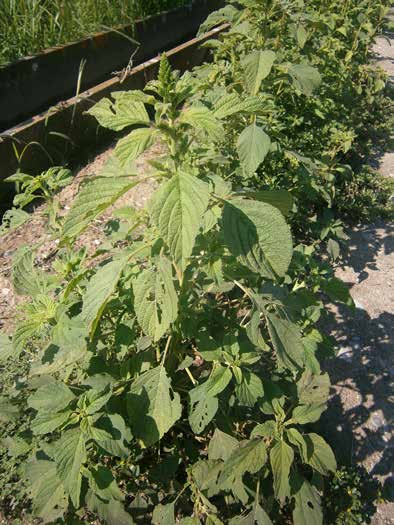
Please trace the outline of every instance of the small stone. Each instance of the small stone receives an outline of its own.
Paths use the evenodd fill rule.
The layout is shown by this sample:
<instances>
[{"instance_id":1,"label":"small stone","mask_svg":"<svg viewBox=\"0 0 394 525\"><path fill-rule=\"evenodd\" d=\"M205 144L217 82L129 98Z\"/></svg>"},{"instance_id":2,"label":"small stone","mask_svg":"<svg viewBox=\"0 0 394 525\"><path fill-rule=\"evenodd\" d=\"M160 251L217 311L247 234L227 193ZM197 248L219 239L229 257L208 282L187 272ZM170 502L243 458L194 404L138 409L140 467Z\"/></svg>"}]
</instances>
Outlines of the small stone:
<instances>
[{"instance_id":1,"label":"small stone","mask_svg":"<svg viewBox=\"0 0 394 525\"><path fill-rule=\"evenodd\" d=\"M350 347L342 347L337 354L337 357L346 361L347 362L351 362L353 355L352 348Z\"/></svg>"},{"instance_id":2,"label":"small stone","mask_svg":"<svg viewBox=\"0 0 394 525\"><path fill-rule=\"evenodd\" d=\"M354 303L357 309L364 310L364 311L366 310L363 304L356 300L354 300Z\"/></svg>"},{"instance_id":3,"label":"small stone","mask_svg":"<svg viewBox=\"0 0 394 525\"><path fill-rule=\"evenodd\" d=\"M101 244L101 241L97 239L95 241L94 239L94 244L97 246Z\"/></svg>"},{"instance_id":4,"label":"small stone","mask_svg":"<svg viewBox=\"0 0 394 525\"><path fill-rule=\"evenodd\" d=\"M1 290L2 294L7 296L11 291L9 288L2 288Z\"/></svg>"},{"instance_id":5,"label":"small stone","mask_svg":"<svg viewBox=\"0 0 394 525\"><path fill-rule=\"evenodd\" d=\"M376 414L374 415L372 415L371 420L372 425L376 428L381 428L385 426L385 423L383 419L380 415Z\"/></svg>"},{"instance_id":6,"label":"small stone","mask_svg":"<svg viewBox=\"0 0 394 525\"><path fill-rule=\"evenodd\" d=\"M360 350L361 346L360 345L360 338L352 338L350 341L350 343L351 347L355 350Z\"/></svg>"}]
</instances>

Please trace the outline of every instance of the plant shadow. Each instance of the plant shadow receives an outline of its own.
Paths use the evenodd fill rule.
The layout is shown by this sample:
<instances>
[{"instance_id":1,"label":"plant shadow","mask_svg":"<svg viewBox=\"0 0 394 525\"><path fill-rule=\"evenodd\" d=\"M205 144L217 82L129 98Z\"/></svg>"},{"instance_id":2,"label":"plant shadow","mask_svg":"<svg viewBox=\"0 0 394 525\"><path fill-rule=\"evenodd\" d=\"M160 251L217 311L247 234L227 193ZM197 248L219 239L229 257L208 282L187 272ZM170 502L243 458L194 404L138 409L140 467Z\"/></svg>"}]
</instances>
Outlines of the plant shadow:
<instances>
[{"instance_id":1,"label":"plant shadow","mask_svg":"<svg viewBox=\"0 0 394 525\"><path fill-rule=\"evenodd\" d=\"M394 501L394 478L392 472L394 461L394 440L392 436L392 425L394 413L392 374L394 370L393 354L394 342L394 313L385 312L373 318L364 310L358 307L354 312L345 306L335 307L335 325L324 328L336 338L340 351L336 358L323 363L323 369L329 373L333 387L328 408L319 422L319 430L334 448L339 463L346 465L363 463L369 472L385 483L384 495L387 500Z\"/></svg>"}]
</instances>

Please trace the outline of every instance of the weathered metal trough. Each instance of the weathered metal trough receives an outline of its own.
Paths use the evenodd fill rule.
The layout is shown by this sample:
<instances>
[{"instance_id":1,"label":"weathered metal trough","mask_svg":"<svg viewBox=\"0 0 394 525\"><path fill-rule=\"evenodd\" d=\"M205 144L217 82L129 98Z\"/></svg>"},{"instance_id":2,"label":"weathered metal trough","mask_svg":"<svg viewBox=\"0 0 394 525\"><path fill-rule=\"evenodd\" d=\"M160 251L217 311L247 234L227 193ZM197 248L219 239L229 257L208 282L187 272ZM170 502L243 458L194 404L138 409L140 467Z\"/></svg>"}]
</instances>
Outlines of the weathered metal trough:
<instances>
[{"instance_id":1,"label":"weathered metal trough","mask_svg":"<svg viewBox=\"0 0 394 525\"><path fill-rule=\"evenodd\" d=\"M156 56L132 68L125 77L120 76L112 76L106 80L66 100L59 102L47 110L7 130L0 134L0 182L19 168L33 174L53 164L63 163L70 158L70 152L79 153L88 148L91 152L110 135L108 131L98 128L96 120L84 112L91 106L114 91L143 88L147 82L156 76L161 55ZM201 0L182 10L182 17L179 9L169 13L162 17L154 17L144 22L150 34L156 26L156 35L152 35L155 41L150 43L150 50L155 49L156 53L165 51L174 68L184 71L203 62L207 57L207 50L200 45L211 38L216 38L225 26L219 27L200 37L191 39L173 48L168 44L186 33L194 33L205 16L222 2ZM2 183L0 190L2 206L13 191L12 185ZM111 71L128 63L131 49L123 53L123 62L117 66L108 65L108 58L103 59ZM175 21L184 26L181 31L179 27L171 29ZM96 60L98 69L103 69L99 63L102 59L99 53ZM85 82L92 82L96 75L92 73ZM13 88L9 87L8 95L2 93L1 97L9 97ZM145 49L140 57L145 55L149 52Z\"/></svg>"}]
</instances>

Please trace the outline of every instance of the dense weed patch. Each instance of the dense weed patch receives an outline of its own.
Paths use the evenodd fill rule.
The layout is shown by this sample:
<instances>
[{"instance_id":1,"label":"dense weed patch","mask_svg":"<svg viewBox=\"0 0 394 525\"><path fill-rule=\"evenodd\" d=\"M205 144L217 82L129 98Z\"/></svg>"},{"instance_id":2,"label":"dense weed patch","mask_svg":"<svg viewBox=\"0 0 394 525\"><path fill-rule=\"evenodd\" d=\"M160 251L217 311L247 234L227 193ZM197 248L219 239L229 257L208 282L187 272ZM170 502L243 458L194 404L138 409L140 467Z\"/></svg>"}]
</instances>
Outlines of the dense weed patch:
<instances>
[{"instance_id":1,"label":"dense weed patch","mask_svg":"<svg viewBox=\"0 0 394 525\"><path fill-rule=\"evenodd\" d=\"M31 514L47 523L78 523L97 518L105 524L148 523L216 524L323 523L324 478L337 472L335 455L327 442L307 425L317 422L327 405L331 381L321 370L320 359L335 356L335 342L319 331L317 323L325 315L324 298L353 305L347 288L334 276L331 261L337 259L346 236L340 217L374 204L359 192L375 192L370 172L353 159L365 158L373 145L371 108L388 104L383 73L369 66L368 50L387 12L386 2L347 0L339 13L336 2L314 1L240 0L211 15L201 28L202 32L222 22L231 22L230 30L206 44L212 49L213 61L180 76L163 56L158 77L142 91L117 92L89 109L100 125L116 131L129 130L102 171L85 181L68 215L62 220L53 211L48 226L59 241L59 251L49 273L35 266L35 247L22 247L14 259L13 284L17 293L30 299L21 309L19 322L12 337L1 335L3 370L26 355L25 370L4 386L0 400L0 417L7 422L5 437L11 460L2 451L3 465L19 459L16 476L21 478L31 501ZM161 182L145 210L118 209L119 233L95 254L101 262L94 266L84 250L73 249L75 239L105 210L142 181L135 174L134 161L158 140L166 147L166 155L151 162L150 176ZM44 189L54 186L43 173ZM26 179L29 199L33 194L30 179Z\"/></svg>"}]
</instances>

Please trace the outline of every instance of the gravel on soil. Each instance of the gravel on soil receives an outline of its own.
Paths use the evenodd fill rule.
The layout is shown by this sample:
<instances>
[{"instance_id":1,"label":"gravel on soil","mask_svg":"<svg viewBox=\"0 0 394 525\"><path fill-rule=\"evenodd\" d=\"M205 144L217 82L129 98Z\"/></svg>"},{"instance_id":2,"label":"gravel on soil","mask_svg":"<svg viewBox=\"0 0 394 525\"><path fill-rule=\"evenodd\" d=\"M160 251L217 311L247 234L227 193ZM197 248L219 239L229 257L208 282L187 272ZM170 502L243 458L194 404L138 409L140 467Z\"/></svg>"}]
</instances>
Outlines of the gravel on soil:
<instances>
[{"instance_id":1,"label":"gravel on soil","mask_svg":"<svg viewBox=\"0 0 394 525\"><path fill-rule=\"evenodd\" d=\"M343 307L330 306L336 318L330 332L336 339L340 350L336 359L327 363L325 368L329 372L333 388L329 407L321 421L321 426L326 429L326 437L334 444L338 459L355 464L361 464L384 484L384 494L389 501L379 504L372 525L385 525L394 524L394 436L393 431L394 409L394 236L394 223L379 221L372 224L348 228L347 252L335 275L347 283L356 306L355 312ZM373 50L375 61L388 73L390 82L394 83L394 39L378 38ZM394 177L394 151L388 151L379 158L379 171L383 176Z\"/></svg>"},{"instance_id":2,"label":"gravel on soil","mask_svg":"<svg viewBox=\"0 0 394 525\"><path fill-rule=\"evenodd\" d=\"M0 329L9 334L13 331L18 304L23 302L25 298L15 295L11 281L12 258L19 247L26 245L32 246L39 244L35 263L45 270L49 268L58 248L57 241L53 239L46 229L47 219L46 213L47 209L46 203L37 206L27 222L4 236L0 240ZM145 180L130 190L102 215L80 236L75 244L76 249L83 247L88 248L88 254L92 255L104 240L103 226L111 217L114 209L126 206L131 206L138 209L144 207L154 190L156 184L153 180ZM79 185L87 176L99 174L103 166L113 152L114 145L111 145L86 165L76 170L73 182L59 193L60 215L63 216L67 214L78 192ZM136 162L136 168L137 176L147 175L152 168L149 164L149 160L161 156L164 152L163 145L157 144L144 153Z\"/></svg>"}]
</instances>

